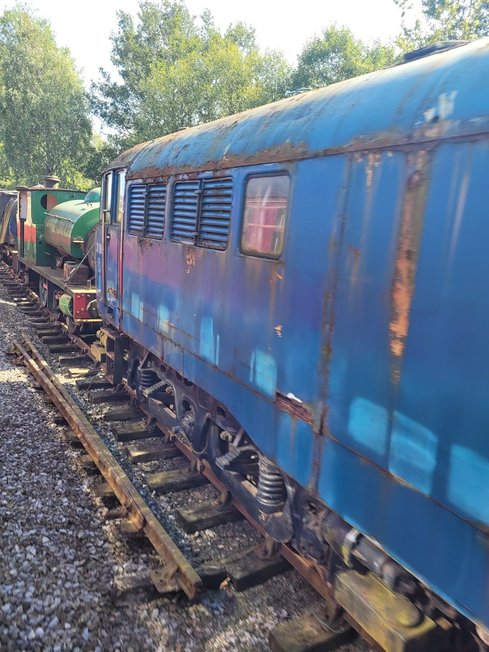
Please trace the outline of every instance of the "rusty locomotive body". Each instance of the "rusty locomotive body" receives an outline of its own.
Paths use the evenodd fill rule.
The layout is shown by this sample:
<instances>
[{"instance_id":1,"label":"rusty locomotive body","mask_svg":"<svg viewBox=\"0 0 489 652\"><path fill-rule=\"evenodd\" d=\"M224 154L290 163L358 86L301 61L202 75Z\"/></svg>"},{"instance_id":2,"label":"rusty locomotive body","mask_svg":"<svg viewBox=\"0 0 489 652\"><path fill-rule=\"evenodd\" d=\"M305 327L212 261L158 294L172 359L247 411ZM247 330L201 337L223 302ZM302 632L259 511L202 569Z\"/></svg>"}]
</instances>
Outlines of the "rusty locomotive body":
<instances>
[{"instance_id":1,"label":"rusty locomotive body","mask_svg":"<svg viewBox=\"0 0 489 652\"><path fill-rule=\"evenodd\" d=\"M451 636L463 619L480 642L489 640L489 406L489 266L488 262L489 148L489 43L480 41L140 145L116 159L104 175L98 251L98 308L111 344L107 364L115 383L124 379L146 404L147 410L193 447L275 541L289 543L329 579L338 602L386 649L434 649L437 632ZM388 618L378 603L393 606Z\"/></svg>"}]
</instances>

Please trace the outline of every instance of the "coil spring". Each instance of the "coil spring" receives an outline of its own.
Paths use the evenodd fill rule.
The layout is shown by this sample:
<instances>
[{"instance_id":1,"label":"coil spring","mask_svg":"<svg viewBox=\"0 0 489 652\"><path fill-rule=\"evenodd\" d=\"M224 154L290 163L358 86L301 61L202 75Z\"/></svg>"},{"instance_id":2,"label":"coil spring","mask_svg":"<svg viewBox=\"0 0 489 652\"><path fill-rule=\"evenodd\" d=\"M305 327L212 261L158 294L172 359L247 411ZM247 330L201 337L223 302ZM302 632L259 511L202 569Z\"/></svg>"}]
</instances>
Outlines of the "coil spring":
<instances>
[{"instance_id":1,"label":"coil spring","mask_svg":"<svg viewBox=\"0 0 489 652\"><path fill-rule=\"evenodd\" d=\"M258 489L257 496L257 500L262 511L271 512L278 511L284 505L286 494L285 485L281 474L277 467L264 457L260 455L259 462Z\"/></svg>"},{"instance_id":2,"label":"coil spring","mask_svg":"<svg viewBox=\"0 0 489 652\"><path fill-rule=\"evenodd\" d=\"M141 389L146 389L152 386L158 381L158 377L156 373L152 369L146 368L140 370L140 385Z\"/></svg>"}]
</instances>

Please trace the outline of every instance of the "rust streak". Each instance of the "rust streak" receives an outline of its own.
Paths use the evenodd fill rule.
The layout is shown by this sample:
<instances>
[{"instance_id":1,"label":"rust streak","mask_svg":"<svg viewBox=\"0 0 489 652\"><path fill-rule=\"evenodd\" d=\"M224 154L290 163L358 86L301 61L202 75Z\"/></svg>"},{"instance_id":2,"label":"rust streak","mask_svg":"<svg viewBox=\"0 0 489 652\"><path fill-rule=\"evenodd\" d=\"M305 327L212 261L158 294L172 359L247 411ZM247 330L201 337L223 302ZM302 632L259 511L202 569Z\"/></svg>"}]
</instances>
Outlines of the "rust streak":
<instances>
[{"instance_id":1,"label":"rust streak","mask_svg":"<svg viewBox=\"0 0 489 652\"><path fill-rule=\"evenodd\" d=\"M293 417L301 420L309 424L313 424L313 417L312 410L307 406L281 393L277 392L276 397L276 404L278 408L288 413Z\"/></svg>"},{"instance_id":2,"label":"rust streak","mask_svg":"<svg viewBox=\"0 0 489 652\"><path fill-rule=\"evenodd\" d=\"M415 280L424 215L424 210L427 186L427 178L425 172L427 161L426 152L422 152L417 155L413 166L415 170L408 179L402 209L393 285L391 298L392 302L392 317L389 324L390 342L390 350L394 358L393 379L398 384L400 377L400 367L399 363L403 356L409 328L411 307L415 286Z\"/></svg>"}]
</instances>

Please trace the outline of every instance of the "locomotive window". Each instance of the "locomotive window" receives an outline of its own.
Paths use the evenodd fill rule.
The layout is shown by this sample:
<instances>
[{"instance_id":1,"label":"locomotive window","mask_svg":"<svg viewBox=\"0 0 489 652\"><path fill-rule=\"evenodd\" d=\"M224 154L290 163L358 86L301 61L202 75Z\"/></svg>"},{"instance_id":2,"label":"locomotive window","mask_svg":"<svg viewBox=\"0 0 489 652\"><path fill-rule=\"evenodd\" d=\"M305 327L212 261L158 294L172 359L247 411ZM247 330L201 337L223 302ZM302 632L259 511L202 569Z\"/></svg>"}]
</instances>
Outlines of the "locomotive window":
<instances>
[{"instance_id":1,"label":"locomotive window","mask_svg":"<svg viewBox=\"0 0 489 652\"><path fill-rule=\"evenodd\" d=\"M118 177L117 184L118 182L117 198L117 202L115 222L118 224L122 223L123 208L124 204L125 182L125 170L123 170L118 172Z\"/></svg>"},{"instance_id":2,"label":"locomotive window","mask_svg":"<svg viewBox=\"0 0 489 652\"><path fill-rule=\"evenodd\" d=\"M275 176L253 177L248 180L246 187L245 203L241 241L241 248L244 253L255 254L270 257L278 257L282 253L284 242L285 221L287 212L290 181L288 176L284 175Z\"/></svg>"},{"instance_id":3,"label":"locomotive window","mask_svg":"<svg viewBox=\"0 0 489 652\"><path fill-rule=\"evenodd\" d=\"M112 180L113 176L111 172L104 176L103 187L103 202L102 204L103 208L103 212L105 213L107 222L110 217L110 213L112 197Z\"/></svg>"}]
</instances>

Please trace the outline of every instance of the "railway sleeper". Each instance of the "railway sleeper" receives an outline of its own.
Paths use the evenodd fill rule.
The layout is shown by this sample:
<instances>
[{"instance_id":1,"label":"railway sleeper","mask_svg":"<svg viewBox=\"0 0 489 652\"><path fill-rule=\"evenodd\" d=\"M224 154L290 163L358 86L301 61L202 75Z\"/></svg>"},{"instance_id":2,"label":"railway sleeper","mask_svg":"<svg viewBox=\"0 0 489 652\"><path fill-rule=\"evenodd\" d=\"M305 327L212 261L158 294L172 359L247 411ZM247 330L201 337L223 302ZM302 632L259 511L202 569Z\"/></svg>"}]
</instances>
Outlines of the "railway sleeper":
<instances>
[{"instance_id":1,"label":"railway sleeper","mask_svg":"<svg viewBox=\"0 0 489 652\"><path fill-rule=\"evenodd\" d=\"M167 460L182 456L181 452L177 447L170 443L166 443L163 441L158 441L151 444L148 443L140 445L128 445L126 448L130 461L135 464L158 460Z\"/></svg>"},{"instance_id":2,"label":"railway sleeper","mask_svg":"<svg viewBox=\"0 0 489 652\"><path fill-rule=\"evenodd\" d=\"M35 327L36 333L39 338L40 338L42 342L44 337L59 336L60 334L59 329L51 327L50 328L48 324L44 325Z\"/></svg>"},{"instance_id":3,"label":"railway sleeper","mask_svg":"<svg viewBox=\"0 0 489 652\"><path fill-rule=\"evenodd\" d=\"M155 432L140 424L130 424L130 423L123 427L114 428L113 431L115 437L118 442L127 442L154 438L158 436Z\"/></svg>"},{"instance_id":4,"label":"railway sleeper","mask_svg":"<svg viewBox=\"0 0 489 652\"><path fill-rule=\"evenodd\" d=\"M141 419L143 417L143 413L137 408L131 407L126 407L124 408L116 408L112 409L104 415L104 420L109 422L116 421L128 421Z\"/></svg>"},{"instance_id":5,"label":"railway sleeper","mask_svg":"<svg viewBox=\"0 0 489 652\"><path fill-rule=\"evenodd\" d=\"M233 587L236 591L240 592L263 583L279 574L291 569L289 562L283 556L278 553L268 556L262 555L259 548L254 547L235 557L225 560L222 562L227 572Z\"/></svg>"},{"instance_id":6,"label":"railway sleeper","mask_svg":"<svg viewBox=\"0 0 489 652\"><path fill-rule=\"evenodd\" d=\"M91 474L99 473L95 463L89 454L82 454L78 461L79 463L85 471Z\"/></svg>"},{"instance_id":7,"label":"railway sleeper","mask_svg":"<svg viewBox=\"0 0 489 652\"><path fill-rule=\"evenodd\" d=\"M54 329L52 322L44 321L46 320L40 320L42 321L29 322L29 326L34 330L39 338L39 332L46 331L54 331L53 334L59 334L58 330Z\"/></svg>"},{"instance_id":8,"label":"railway sleeper","mask_svg":"<svg viewBox=\"0 0 489 652\"><path fill-rule=\"evenodd\" d=\"M151 490L157 493L162 494L181 491L187 489L195 488L207 484L208 480L205 476L196 470L183 469L181 470L172 470L146 474L146 480Z\"/></svg>"},{"instance_id":9,"label":"railway sleeper","mask_svg":"<svg viewBox=\"0 0 489 652\"><path fill-rule=\"evenodd\" d=\"M29 317L29 318L34 317L39 317L43 316L44 313L40 310L38 308L34 308L19 306L18 309L21 313Z\"/></svg>"},{"instance_id":10,"label":"railway sleeper","mask_svg":"<svg viewBox=\"0 0 489 652\"><path fill-rule=\"evenodd\" d=\"M91 365L91 361L89 357L85 354L78 354L74 354L60 355L58 358L58 363L61 365L70 365L76 362L81 363L85 365ZM94 373L98 373L98 370L90 368L86 371L93 371Z\"/></svg>"},{"instance_id":11,"label":"railway sleeper","mask_svg":"<svg viewBox=\"0 0 489 652\"><path fill-rule=\"evenodd\" d=\"M146 540L144 533L140 526L135 523L131 520L127 518L122 518L118 523L118 527L119 531L125 538L130 540L139 541Z\"/></svg>"},{"instance_id":12,"label":"railway sleeper","mask_svg":"<svg viewBox=\"0 0 489 652\"><path fill-rule=\"evenodd\" d=\"M48 350L52 353L56 353L75 352L79 350L78 345L71 343L64 344L52 344L48 345Z\"/></svg>"},{"instance_id":13,"label":"railway sleeper","mask_svg":"<svg viewBox=\"0 0 489 652\"><path fill-rule=\"evenodd\" d=\"M157 591L149 573L139 573L118 577L114 579L113 598L116 601L121 600L135 593L143 592L149 596L158 597Z\"/></svg>"},{"instance_id":14,"label":"railway sleeper","mask_svg":"<svg viewBox=\"0 0 489 652\"><path fill-rule=\"evenodd\" d=\"M217 500L207 501L196 505L192 508L186 508L177 509L176 515L178 523L186 533L193 533L220 525L244 519L242 514L228 501L224 502L219 499Z\"/></svg>"},{"instance_id":15,"label":"railway sleeper","mask_svg":"<svg viewBox=\"0 0 489 652\"><path fill-rule=\"evenodd\" d=\"M127 393L123 391L118 391L113 389L109 389L105 390L103 389L101 390L97 390L89 391L89 398L91 402L96 403L115 402L119 402L123 401L128 402L130 398Z\"/></svg>"},{"instance_id":16,"label":"railway sleeper","mask_svg":"<svg viewBox=\"0 0 489 652\"><path fill-rule=\"evenodd\" d=\"M76 385L79 390L104 389L112 387L111 383L106 380L107 379L101 378L94 378L89 380L83 379L76 381Z\"/></svg>"},{"instance_id":17,"label":"railway sleeper","mask_svg":"<svg viewBox=\"0 0 489 652\"><path fill-rule=\"evenodd\" d=\"M37 334L42 342L47 345L58 344L64 344L70 342L69 338L65 335L56 334L54 335L42 335L38 332Z\"/></svg>"},{"instance_id":18,"label":"railway sleeper","mask_svg":"<svg viewBox=\"0 0 489 652\"><path fill-rule=\"evenodd\" d=\"M336 649L341 646L352 642L357 636L356 631L347 623L339 624L336 628L327 623L327 615L320 611L294 618L277 626L270 632L269 639L270 649L274 652L324 652Z\"/></svg>"},{"instance_id":19,"label":"railway sleeper","mask_svg":"<svg viewBox=\"0 0 489 652\"><path fill-rule=\"evenodd\" d=\"M27 295L15 295L11 297L18 308L24 307L28 307L37 308L38 304L34 301L28 299Z\"/></svg>"}]
</instances>

